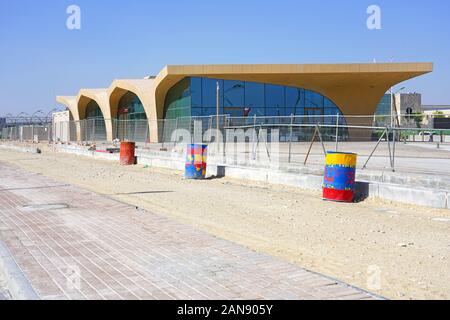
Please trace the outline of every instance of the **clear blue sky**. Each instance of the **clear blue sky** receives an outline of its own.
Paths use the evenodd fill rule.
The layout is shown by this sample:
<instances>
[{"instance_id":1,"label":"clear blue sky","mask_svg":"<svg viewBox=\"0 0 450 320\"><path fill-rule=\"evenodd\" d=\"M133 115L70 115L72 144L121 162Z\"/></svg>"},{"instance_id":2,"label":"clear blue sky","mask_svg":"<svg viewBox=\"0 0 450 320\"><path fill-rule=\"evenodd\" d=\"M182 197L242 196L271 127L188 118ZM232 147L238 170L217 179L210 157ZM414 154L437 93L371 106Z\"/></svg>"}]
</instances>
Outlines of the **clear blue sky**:
<instances>
[{"instance_id":1,"label":"clear blue sky","mask_svg":"<svg viewBox=\"0 0 450 320\"><path fill-rule=\"evenodd\" d=\"M202 0L171 0L159 1L135 0L0 0L0 115L8 113L31 112L40 109L49 110L56 106L55 95L75 95L82 87L95 88L108 87L114 78L139 78L156 73L167 64L238 63L323 63L372 62L374 58L379 62L403 62L430 61L435 63L434 73L406 83L407 90L422 92L425 104L450 104L450 2L446 0L419 1L415 0L320 0L228 0L224 1ZM372 4L380 5L382 12L382 30L369 31L366 26L366 8ZM82 30L71 30L66 29L66 8L73 3L81 7Z\"/></svg>"}]
</instances>

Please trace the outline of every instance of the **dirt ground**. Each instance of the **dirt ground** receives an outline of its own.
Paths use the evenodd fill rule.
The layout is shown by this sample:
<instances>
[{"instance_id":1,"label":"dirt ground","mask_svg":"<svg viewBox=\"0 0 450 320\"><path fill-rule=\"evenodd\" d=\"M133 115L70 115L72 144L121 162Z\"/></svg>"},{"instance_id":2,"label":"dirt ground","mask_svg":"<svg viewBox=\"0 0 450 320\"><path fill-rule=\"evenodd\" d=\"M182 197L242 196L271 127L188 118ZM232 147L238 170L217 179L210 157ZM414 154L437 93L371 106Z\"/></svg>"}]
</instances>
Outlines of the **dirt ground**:
<instances>
[{"instance_id":1,"label":"dirt ground","mask_svg":"<svg viewBox=\"0 0 450 320\"><path fill-rule=\"evenodd\" d=\"M290 187L262 184L226 178L200 181L185 180L180 172L138 166L122 167L115 163L78 156L45 152L41 156L0 150L0 160L55 179L61 182L73 184L114 198L197 227L216 236L236 242L259 252L263 252L313 271L319 272L392 299L450 299L450 211L403 205L379 200L369 200L356 204L339 204L323 201L318 193Z\"/></svg>"}]
</instances>

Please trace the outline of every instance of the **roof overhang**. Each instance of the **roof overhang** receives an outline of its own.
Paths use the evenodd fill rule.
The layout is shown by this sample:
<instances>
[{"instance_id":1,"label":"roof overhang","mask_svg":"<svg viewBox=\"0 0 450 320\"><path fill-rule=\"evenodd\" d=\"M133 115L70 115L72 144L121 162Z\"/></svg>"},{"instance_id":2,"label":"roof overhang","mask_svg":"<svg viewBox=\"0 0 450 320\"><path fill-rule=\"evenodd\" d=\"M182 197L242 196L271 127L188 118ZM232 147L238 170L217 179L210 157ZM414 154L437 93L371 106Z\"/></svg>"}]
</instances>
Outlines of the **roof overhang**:
<instances>
[{"instance_id":1,"label":"roof overhang","mask_svg":"<svg viewBox=\"0 0 450 320\"><path fill-rule=\"evenodd\" d=\"M194 76L230 80L235 80L268 83L287 86L299 87L318 92L332 99L339 105L345 104L346 100L338 95L351 95L367 97L371 105L369 109L373 109L374 102L380 94L384 94L389 88L404 81L433 71L433 63L373 63L371 64L280 64L242 65L168 65L159 74L155 80L156 92L156 102L159 118L161 114L161 108L164 104L164 98L170 88L185 77Z\"/></svg>"}]
</instances>

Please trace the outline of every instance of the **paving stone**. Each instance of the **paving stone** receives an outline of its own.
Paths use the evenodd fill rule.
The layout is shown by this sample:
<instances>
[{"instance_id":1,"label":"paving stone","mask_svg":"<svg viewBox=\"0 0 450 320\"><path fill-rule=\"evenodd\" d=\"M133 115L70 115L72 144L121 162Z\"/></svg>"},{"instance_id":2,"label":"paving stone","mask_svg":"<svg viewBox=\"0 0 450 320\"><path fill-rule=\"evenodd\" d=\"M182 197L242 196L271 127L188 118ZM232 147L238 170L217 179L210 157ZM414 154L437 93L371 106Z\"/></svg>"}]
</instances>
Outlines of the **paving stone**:
<instances>
[{"instance_id":1,"label":"paving stone","mask_svg":"<svg viewBox=\"0 0 450 320\"><path fill-rule=\"evenodd\" d=\"M376 297L360 290L281 261L267 255L254 252L234 243L217 238L192 227L154 213L142 211L109 198L68 185L63 185L43 176L33 174L0 162L2 177L0 181L0 239L6 244L25 275L42 299L111 299L115 300L128 299L268 299L375 299ZM34 210L24 210L24 206L31 206ZM51 204L65 204L58 207Z\"/></svg>"}]
</instances>

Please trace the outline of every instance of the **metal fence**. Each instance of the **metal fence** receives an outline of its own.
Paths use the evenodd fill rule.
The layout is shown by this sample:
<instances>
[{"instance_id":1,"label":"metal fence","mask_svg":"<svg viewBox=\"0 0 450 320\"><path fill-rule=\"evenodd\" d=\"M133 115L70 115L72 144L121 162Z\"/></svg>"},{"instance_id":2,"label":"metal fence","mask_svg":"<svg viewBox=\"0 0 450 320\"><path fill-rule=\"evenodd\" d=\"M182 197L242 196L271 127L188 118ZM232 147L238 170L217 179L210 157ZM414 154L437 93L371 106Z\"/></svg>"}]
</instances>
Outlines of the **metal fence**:
<instances>
[{"instance_id":1,"label":"metal fence","mask_svg":"<svg viewBox=\"0 0 450 320\"><path fill-rule=\"evenodd\" d=\"M113 136L114 139L118 139L122 141L131 141L145 143L149 141L150 134L149 129L149 121L145 120L117 120L112 120Z\"/></svg>"},{"instance_id":2,"label":"metal fence","mask_svg":"<svg viewBox=\"0 0 450 320\"><path fill-rule=\"evenodd\" d=\"M52 141L52 124L45 124L43 125L24 125L8 126L1 129L0 136L1 140L22 141L33 141L37 142L42 141Z\"/></svg>"},{"instance_id":3,"label":"metal fence","mask_svg":"<svg viewBox=\"0 0 450 320\"><path fill-rule=\"evenodd\" d=\"M192 142L211 142L210 137L204 133L213 130L218 130L223 135L225 135L225 129L240 129L264 127L269 130L278 129L280 142L293 141L302 141L309 140L313 134L315 125L321 125L321 133L324 140L331 140L336 139L336 131L339 140L345 140L350 139L349 128L354 127L362 127L372 128L373 133L368 131L362 136L358 136L352 135L351 139L360 138L361 140L376 139L378 134L378 128L383 128L390 127L390 116L359 116L325 115L263 117L234 117L222 115L218 118L215 116L193 117L180 118L171 120L159 120L158 128L159 130L159 141L162 143L174 143L173 133L177 130L183 129L188 131L191 135ZM401 117L400 125L394 125L392 128L415 130L420 132L433 130L434 121L433 117L423 117L420 121L405 115Z\"/></svg>"},{"instance_id":4,"label":"metal fence","mask_svg":"<svg viewBox=\"0 0 450 320\"><path fill-rule=\"evenodd\" d=\"M359 154L359 167L386 170L408 170L408 172L423 172L450 175L450 130L434 128L434 117L413 118L404 116L392 128L390 116L348 116L344 118L340 115L318 116L264 117L233 117L221 114L221 116L191 117L161 120L156 123L145 120L110 120L111 129L103 119L92 119L79 121L59 122L48 125L9 125L1 130L1 139L20 141L53 141L95 144L99 147L113 143L106 138L134 141L152 151L175 151L181 155L187 143L205 143L210 145L210 156L218 162L263 166L276 164L283 168L295 168L307 164L311 166L322 166L325 154L329 151L353 152ZM158 134L158 143L154 142L154 134ZM439 117L441 123L448 119ZM111 135L107 135L107 130L111 130Z\"/></svg>"}]
</instances>

